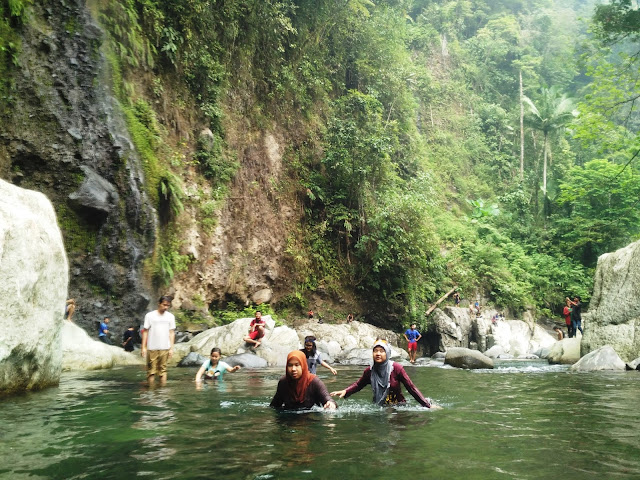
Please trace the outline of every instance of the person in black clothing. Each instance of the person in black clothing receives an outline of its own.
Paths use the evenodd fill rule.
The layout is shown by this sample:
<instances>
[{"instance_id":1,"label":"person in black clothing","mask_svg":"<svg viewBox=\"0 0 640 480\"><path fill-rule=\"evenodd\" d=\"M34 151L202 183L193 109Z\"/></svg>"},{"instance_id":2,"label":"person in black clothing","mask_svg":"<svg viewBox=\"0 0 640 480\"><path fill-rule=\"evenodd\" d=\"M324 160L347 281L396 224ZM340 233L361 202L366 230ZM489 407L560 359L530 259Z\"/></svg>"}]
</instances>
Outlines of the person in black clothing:
<instances>
[{"instance_id":1,"label":"person in black clothing","mask_svg":"<svg viewBox=\"0 0 640 480\"><path fill-rule=\"evenodd\" d=\"M583 330L581 326L581 311L582 305L580 296L575 296L571 302L572 306L571 311L571 318L573 333L575 337L577 334L577 330L581 331L581 335L583 335Z\"/></svg>"},{"instance_id":2,"label":"person in black clothing","mask_svg":"<svg viewBox=\"0 0 640 480\"><path fill-rule=\"evenodd\" d=\"M134 345L136 334L133 326L129 326L127 330L124 332L122 345L126 352L134 352Z\"/></svg>"},{"instance_id":3,"label":"person in black clothing","mask_svg":"<svg viewBox=\"0 0 640 480\"><path fill-rule=\"evenodd\" d=\"M337 408L337 404L330 396L323 382L315 375L309 373L307 362L305 355L302 351L297 350L289 353L286 366L285 375L279 381L276 392L270 404L270 406L276 409L307 409L313 407L314 405L321 406L328 410L333 410Z\"/></svg>"}]
</instances>

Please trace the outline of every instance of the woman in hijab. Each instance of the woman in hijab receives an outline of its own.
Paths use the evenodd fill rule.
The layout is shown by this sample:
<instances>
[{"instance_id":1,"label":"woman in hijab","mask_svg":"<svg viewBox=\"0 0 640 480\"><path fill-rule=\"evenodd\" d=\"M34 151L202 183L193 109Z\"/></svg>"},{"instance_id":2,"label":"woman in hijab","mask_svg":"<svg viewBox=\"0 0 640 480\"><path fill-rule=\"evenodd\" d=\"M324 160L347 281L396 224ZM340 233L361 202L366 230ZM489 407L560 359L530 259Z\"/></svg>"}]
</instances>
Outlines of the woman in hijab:
<instances>
[{"instance_id":1,"label":"woman in hijab","mask_svg":"<svg viewBox=\"0 0 640 480\"><path fill-rule=\"evenodd\" d=\"M399 363L391 361L391 349L386 340L377 339L373 347L373 366L367 368L359 380L343 390L333 392L329 395L346 398L364 388L367 384L371 385L373 392L373 402L380 406L393 405L406 402L402 392L400 384L404 384L409 393L424 407L429 408L433 407L430 400L424 397L412 382L404 369Z\"/></svg>"},{"instance_id":2,"label":"woman in hijab","mask_svg":"<svg viewBox=\"0 0 640 480\"><path fill-rule=\"evenodd\" d=\"M337 408L337 404L330 396L323 382L317 377L309 372L306 358L304 353L300 350L296 350L288 353L285 374L279 381L276 392L269 406L279 409L295 409L310 408L315 405L322 406L326 409L333 410Z\"/></svg>"},{"instance_id":3,"label":"woman in hijab","mask_svg":"<svg viewBox=\"0 0 640 480\"><path fill-rule=\"evenodd\" d=\"M311 374L316 374L317 366L319 364L331 371L332 375L337 375L337 371L321 358L320 354L317 350L316 343L315 344L316 338L311 335L304 338L304 349L300 350L305 354L307 362L308 367Z\"/></svg>"}]
</instances>

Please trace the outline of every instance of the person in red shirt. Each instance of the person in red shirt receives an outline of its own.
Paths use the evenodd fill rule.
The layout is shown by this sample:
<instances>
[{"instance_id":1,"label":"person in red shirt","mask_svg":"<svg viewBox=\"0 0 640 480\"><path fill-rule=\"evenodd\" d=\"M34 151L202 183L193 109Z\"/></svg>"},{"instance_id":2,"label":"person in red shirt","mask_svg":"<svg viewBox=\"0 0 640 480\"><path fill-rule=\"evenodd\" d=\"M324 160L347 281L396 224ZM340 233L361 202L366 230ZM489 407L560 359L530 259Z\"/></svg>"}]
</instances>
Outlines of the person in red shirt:
<instances>
[{"instance_id":1,"label":"person in red shirt","mask_svg":"<svg viewBox=\"0 0 640 480\"><path fill-rule=\"evenodd\" d=\"M563 309L563 314L567 328L568 333L568 337L571 338L573 337L575 333L573 330L571 319L571 301L567 296L565 299L565 305Z\"/></svg>"},{"instance_id":2,"label":"person in red shirt","mask_svg":"<svg viewBox=\"0 0 640 480\"><path fill-rule=\"evenodd\" d=\"M262 315L260 311L255 311L255 318L251 321L248 335L244 339L245 342L251 344L255 347L259 347L261 343L260 339L265 336L266 326L266 322L262 319Z\"/></svg>"}]
</instances>

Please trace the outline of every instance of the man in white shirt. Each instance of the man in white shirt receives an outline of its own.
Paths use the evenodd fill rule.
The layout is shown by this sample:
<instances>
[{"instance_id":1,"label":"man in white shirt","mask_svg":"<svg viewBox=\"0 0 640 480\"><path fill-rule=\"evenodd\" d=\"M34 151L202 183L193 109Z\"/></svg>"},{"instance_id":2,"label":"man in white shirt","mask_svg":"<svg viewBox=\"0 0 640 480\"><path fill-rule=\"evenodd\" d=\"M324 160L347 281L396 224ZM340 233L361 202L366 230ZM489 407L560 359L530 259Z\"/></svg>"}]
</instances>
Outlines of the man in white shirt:
<instances>
[{"instance_id":1,"label":"man in white shirt","mask_svg":"<svg viewBox=\"0 0 640 480\"><path fill-rule=\"evenodd\" d=\"M168 360L173 354L173 347L175 339L175 316L167 310L171 307L172 296L162 296L159 300L158 305L158 309L147 313L144 320L142 335L141 355L146 358L148 384L153 384L155 380L155 376L159 375L161 384L165 384L167 377L167 364Z\"/></svg>"}]
</instances>

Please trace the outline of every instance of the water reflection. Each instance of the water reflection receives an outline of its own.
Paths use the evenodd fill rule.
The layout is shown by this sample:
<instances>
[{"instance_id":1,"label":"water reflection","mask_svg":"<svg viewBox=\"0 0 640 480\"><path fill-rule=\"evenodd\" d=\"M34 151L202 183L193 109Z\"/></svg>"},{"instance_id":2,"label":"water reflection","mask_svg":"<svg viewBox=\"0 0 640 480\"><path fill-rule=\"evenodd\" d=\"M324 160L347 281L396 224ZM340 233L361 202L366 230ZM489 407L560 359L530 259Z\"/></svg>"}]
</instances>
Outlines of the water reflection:
<instances>
[{"instance_id":1,"label":"water reflection","mask_svg":"<svg viewBox=\"0 0 640 480\"><path fill-rule=\"evenodd\" d=\"M410 399L408 406L377 407L365 396L341 400L337 411L327 413L320 408L304 412L277 412L268 407L281 370L243 371L220 382L210 382L197 389L192 381L196 371L176 369L165 387L143 388L144 373L134 368L63 375L61 387L3 400L0 412L0 479L55 479L156 477L167 479L201 478L252 479L348 478L421 477L420 472L429 472L430 478L501 479L544 479L560 476L567 479L640 478L640 414L636 408L640 385L637 372L580 374L536 364L479 372L434 368L413 368L410 375L418 387L445 408L437 412L423 409ZM361 368L340 368L339 386L359 378Z\"/></svg>"}]
</instances>

